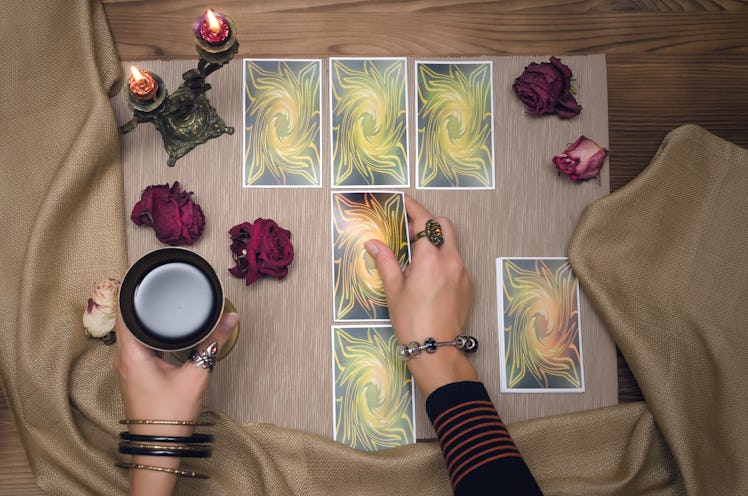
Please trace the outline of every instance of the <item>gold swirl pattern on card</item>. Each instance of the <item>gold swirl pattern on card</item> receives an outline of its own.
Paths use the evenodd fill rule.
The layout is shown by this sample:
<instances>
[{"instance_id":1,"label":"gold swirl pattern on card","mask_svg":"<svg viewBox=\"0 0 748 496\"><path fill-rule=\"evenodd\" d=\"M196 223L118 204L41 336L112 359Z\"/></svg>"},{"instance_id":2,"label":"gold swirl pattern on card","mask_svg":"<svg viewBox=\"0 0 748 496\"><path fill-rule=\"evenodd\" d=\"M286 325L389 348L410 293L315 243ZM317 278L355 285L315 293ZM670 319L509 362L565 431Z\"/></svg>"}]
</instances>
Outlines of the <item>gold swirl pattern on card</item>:
<instances>
[{"instance_id":1,"label":"gold swirl pattern on card","mask_svg":"<svg viewBox=\"0 0 748 496\"><path fill-rule=\"evenodd\" d=\"M404 60L366 60L331 60L332 117L333 144L332 148L333 184L337 186L373 185L408 185L406 91L406 68Z\"/></svg>"},{"instance_id":2,"label":"gold swirl pattern on card","mask_svg":"<svg viewBox=\"0 0 748 496\"><path fill-rule=\"evenodd\" d=\"M470 64L418 63L418 160L419 187L468 188L489 188L493 186L493 157L491 73L491 65L487 63Z\"/></svg>"},{"instance_id":3,"label":"gold swirl pattern on card","mask_svg":"<svg viewBox=\"0 0 748 496\"><path fill-rule=\"evenodd\" d=\"M505 340L506 386L511 389L578 389L582 387L582 374L577 282L568 260L534 259L504 259L503 263L504 281L504 334L501 338Z\"/></svg>"},{"instance_id":4,"label":"gold swirl pattern on card","mask_svg":"<svg viewBox=\"0 0 748 496\"><path fill-rule=\"evenodd\" d=\"M409 261L408 245L403 196L399 193L371 192L337 193L333 195L333 242L335 320L387 320L389 316L384 288L380 274L374 261L365 250L364 243L371 239L376 239L388 245L396 255L403 268Z\"/></svg>"},{"instance_id":5,"label":"gold swirl pattern on card","mask_svg":"<svg viewBox=\"0 0 748 496\"><path fill-rule=\"evenodd\" d=\"M320 143L320 61L271 61L247 60L245 68L245 126L244 179L246 186L258 185L265 186L321 186Z\"/></svg>"},{"instance_id":6,"label":"gold swirl pattern on card","mask_svg":"<svg viewBox=\"0 0 748 496\"><path fill-rule=\"evenodd\" d=\"M370 451L392 447L414 442L414 425L412 399L412 381L405 362L397 358L397 341L391 327L363 327L359 328L334 328L335 424L335 440L360 450Z\"/></svg>"}]
</instances>

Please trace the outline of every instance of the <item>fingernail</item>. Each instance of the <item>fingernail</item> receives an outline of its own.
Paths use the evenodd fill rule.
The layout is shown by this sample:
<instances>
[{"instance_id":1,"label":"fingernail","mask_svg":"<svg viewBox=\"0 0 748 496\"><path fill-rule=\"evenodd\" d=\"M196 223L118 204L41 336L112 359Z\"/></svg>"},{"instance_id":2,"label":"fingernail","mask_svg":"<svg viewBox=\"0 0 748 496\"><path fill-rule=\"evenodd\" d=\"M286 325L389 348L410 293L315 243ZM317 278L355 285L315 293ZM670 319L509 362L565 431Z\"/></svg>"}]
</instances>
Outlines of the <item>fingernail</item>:
<instances>
[{"instance_id":1,"label":"fingernail","mask_svg":"<svg viewBox=\"0 0 748 496\"><path fill-rule=\"evenodd\" d=\"M239 322L239 318L238 314L231 312L233 313L230 313L225 316L223 321L225 326L229 328L234 328L237 324Z\"/></svg>"},{"instance_id":2,"label":"fingernail","mask_svg":"<svg viewBox=\"0 0 748 496\"><path fill-rule=\"evenodd\" d=\"M364 245L366 250L372 257L376 255L379 251L379 249L374 242L370 240L370 241L365 242Z\"/></svg>"}]
</instances>

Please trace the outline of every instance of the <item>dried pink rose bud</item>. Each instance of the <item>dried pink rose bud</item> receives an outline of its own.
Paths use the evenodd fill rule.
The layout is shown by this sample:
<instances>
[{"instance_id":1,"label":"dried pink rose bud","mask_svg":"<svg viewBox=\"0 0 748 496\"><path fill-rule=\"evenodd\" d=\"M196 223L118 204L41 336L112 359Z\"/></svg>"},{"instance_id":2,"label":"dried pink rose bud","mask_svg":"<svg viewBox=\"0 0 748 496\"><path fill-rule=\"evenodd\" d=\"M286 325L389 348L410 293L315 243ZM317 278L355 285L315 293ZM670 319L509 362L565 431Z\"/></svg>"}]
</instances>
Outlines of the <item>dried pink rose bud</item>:
<instances>
[{"instance_id":1,"label":"dried pink rose bud","mask_svg":"<svg viewBox=\"0 0 748 496\"><path fill-rule=\"evenodd\" d=\"M88 299L87 307L83 315L83 325L87 336L97 338L107 338L107 335L114 329L118 304L117 300L120 283L117 279L108 278L95 284L92 297Z\"/></svg>"},{"instance_id":2,"label":"dried pink rose bud","mask_svg":"<svg viewBox=\"0 0 748 496\"><path fill-rule=\"evenodd\" d=\"M596 142L584 136L580 136L575 143L568 147L562 154L553 157L553 162L559 170L559 174L562 172L575 181L579 182L588 180L598 175L603 165L608 153L607 149L599 146Z\"/></svg>"}]
</instances>

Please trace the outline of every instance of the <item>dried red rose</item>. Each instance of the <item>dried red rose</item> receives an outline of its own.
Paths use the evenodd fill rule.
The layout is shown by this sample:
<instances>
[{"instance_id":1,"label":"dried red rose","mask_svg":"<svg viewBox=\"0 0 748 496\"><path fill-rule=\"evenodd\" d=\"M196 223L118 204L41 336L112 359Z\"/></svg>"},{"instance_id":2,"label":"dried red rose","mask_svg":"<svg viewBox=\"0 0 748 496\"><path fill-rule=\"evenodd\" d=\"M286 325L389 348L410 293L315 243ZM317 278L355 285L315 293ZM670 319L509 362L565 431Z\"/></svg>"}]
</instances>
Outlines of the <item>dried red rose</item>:
<instances>
[{"instance_id":1,"label":"dried red rose","mask_svg":"<svg viewBox=\"0 0 748 496\"><path fill-rule=\"evenodd\" d=\"M274 220L258 218L252 223L245 222L232 227L229 231L232 241L230 246L236 265L228 270L235 277L244 278L247 286L251 284L264 275L275 277L279 279L285 278L288 273L288 265L293 261L294 251L290 240L291 236L290 232L278 226Z\"/></svg>"},{"instance_id":2,"label":"dried red rose","mask_svg":"<svg viewBox=\"0 0 748 496\"><path fill-rule=\"evenodd\" d=\"M175 181L170 188L168 183L164 185L153 185L146 188L142 194L141 200L136 203L131 214L131 220L139 226L145 225L153 227L157 237L161 242L171 245L191 245L198 239L204 230L205 218L200 206L191 199L193 193L181 190L179 183Z\"/></svg>"},{"instance_id":3,"label":"dried red rose","mask_svg":"<svg viewBox=\"0 0 748 496\"><path fill-rule=\"evenodd\" d=\"M577 102L572 93L571 80L573 75L570 69L556 57L550 57L549 61L538 64L534 62L530 63L519 77L515 79L513 86L514 91L523 103L527 112L536 116L555 113L562 119L567 119L578 115L582 108Z\"/></svg>"},{"instance_id":4,"label":"dried red rose","mask_svg":"<svg viewBox=\"0 0 748 496\"><path fill-rule=\"evenodd\" d=\"M598 175L603 165L608 152L605 148L601 147L595 142L584 136L580 136L577 141L566 149L562 154L553 157L553 162L558 169L560 174L562 172L575 181L579 182L588 180Z\"/></svg>"}]
</instances>

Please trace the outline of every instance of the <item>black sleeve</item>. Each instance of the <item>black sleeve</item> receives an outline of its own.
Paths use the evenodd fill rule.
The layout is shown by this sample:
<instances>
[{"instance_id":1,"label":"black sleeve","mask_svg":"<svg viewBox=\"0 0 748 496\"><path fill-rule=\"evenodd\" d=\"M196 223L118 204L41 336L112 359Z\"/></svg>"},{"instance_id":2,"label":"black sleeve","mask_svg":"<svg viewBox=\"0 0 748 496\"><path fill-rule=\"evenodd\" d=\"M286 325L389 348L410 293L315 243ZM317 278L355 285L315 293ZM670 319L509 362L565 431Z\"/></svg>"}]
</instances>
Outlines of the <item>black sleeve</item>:
<instances>
[{"instance_id":1,"label":"black sleeve","mask_svg":"<svg viewBox=\"0 0 748 496\"><path fill-rule=\"evenodd\" d=\"M426 400L426 409L438 437L456 496L494 494L543 495L491 401L483 383L466 381L446 385L433 392Z\"/></svg>"}]
</instances>

